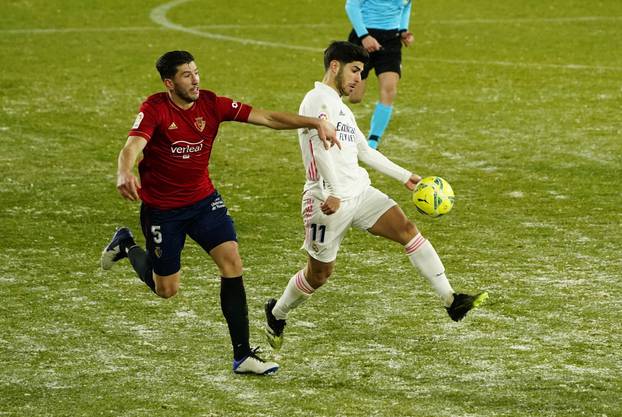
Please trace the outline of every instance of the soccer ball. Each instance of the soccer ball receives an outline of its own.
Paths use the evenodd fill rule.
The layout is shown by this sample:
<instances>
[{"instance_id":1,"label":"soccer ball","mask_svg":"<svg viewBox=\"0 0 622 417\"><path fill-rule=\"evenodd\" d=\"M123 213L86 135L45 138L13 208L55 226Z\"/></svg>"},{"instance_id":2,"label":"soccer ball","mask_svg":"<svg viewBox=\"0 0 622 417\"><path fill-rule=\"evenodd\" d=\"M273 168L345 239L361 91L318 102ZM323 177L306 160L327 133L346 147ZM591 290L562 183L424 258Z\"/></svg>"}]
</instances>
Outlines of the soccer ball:
<instances>
[{"instance_id":1,"label":"soccer ball","mask_svg":"<svg viewBox=\"0 0 622 417\"><path fill-rule=\"evenodd\" d=\"M447 181L440 177L432 176L422 179L417 185L412 195L412 198L416 208L421 213L433 217L438 217L450 212L454 204L454 193L452 188Z\"/></svg>"}]
</instances>

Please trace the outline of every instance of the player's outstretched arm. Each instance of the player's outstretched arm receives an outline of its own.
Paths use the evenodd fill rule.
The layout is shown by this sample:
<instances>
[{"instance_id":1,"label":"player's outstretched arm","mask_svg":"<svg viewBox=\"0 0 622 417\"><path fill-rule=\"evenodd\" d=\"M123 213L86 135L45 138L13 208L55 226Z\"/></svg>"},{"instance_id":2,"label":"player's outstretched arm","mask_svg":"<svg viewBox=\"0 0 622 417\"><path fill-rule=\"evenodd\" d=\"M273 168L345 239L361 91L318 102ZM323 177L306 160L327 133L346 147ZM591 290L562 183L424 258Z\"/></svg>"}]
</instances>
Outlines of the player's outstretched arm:
<instances>
[{"instance_id":1,"label":"player's outstretched arm","mask_svg":"<svg viewBox=\"0 0 622 417\"><path fill-rule=\"evenodd\" d=\"M141 187L139 181L133 173L133 169L136 159L147 143L146 139L138 136L129 136L125 145L119 154L118 160L117 183L117 189L123 198L133 201L139 200L138 189Z\"/></svg>"},{"instance_id":2,"label":"player's outstretched arm","mask_svg":"<svg viewBox=\"0 0 622 417\"><path fill-rule=\"evenodd\" d=\"M383 154L372 148L368 145L364 135L358 131L357 137L358 159L363 162L382 173L398 180L404 184L409 190L413 181L417 182L421 179L416 175L396 164Z\"/></svg>"},{"instance_id":3,"label":"player's outstretched arm","mask_svg":"<svg viewBox=\"0 0 622 417\"><path fill-rule=\"evenodd\" d=\"M330 122L318 118L314 118L283 112L276 112L253 108L248 118L248 122L252 124L264 126L274 129L292 129L303 128L316 129L319 137L327 150L333 145L337 145L341 150L341 146L336 136L336 132L335 128Z\"/></svg>"}]
</instances>

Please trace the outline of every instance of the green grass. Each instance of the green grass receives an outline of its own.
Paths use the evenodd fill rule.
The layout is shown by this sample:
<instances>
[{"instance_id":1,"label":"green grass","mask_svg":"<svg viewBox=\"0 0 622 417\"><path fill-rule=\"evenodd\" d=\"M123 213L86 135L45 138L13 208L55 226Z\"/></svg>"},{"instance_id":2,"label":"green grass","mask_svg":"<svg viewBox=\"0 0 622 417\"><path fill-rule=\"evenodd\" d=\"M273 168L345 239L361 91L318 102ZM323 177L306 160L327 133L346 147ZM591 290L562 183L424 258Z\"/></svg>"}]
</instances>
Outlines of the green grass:
<instances>
[{"instance_id":1,"label":"green grass","mask_svg":"<svg viewBox=\"0 0 622 417\"><path fill-rule=\"evenodd\" d=\"M282 352L264 354L280 362L282 370L272 378L236 377L230 370L230 344L219 306L217 269L193 242L184 249L181 293L169 300L156 299L135 277L127 262L105 274L98 270L99 254L117 224L125 224L138 231L138 205L122 200L115 191L116 158L142 99L162 87L152 63L164 51L179 47L193 52L203 76L202 86L262 108L296 111L303 96L323 74L319 52L240 44L162 28L148 17L160 1L12 1L4 5L0 21L0 170L0 298L0 416L609 416L622 416L621 297L621 238L622 118L622 5L619 1L473 2L416 2L412 19L416 42L405 56L396 110L382 149L388 157L422 175L443 175L456 191L457 205L451 214L436 221L417 214L405 189L393 180L372 172L374 183L397 200L441 254L454 288L467 291L488 290L490 302L459 324L450 321L427 283L415 273L399 246L354 230L345 240L332 281L291 316ZM279 295L291 275L304 265L299 199L303 176L296 134L228 123L222 127L211 164L211 173L235 220L241 244L253 343L265 346L261 331L264 299ZM332 39L344 38L349 29L341 1L233 2L192 0L174 7L166 16L174 23L200 31L322 50ZM366 132L378 87L371 77L366 102L352 108Z\"/></svg>"}]
</instances>

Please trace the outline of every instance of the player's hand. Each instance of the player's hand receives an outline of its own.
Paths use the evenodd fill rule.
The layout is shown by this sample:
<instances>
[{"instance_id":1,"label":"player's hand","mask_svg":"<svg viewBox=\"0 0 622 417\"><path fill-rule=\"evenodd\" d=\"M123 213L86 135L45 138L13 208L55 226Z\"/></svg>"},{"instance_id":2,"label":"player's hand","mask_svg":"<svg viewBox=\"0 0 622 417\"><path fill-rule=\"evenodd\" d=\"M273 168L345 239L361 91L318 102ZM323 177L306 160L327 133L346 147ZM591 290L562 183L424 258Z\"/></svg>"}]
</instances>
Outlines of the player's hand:
<instances>
[{"instance_id":1,"label":"player's hand","mask_svg":"<svg viewBox=\"0 0 622 417\"><path fill-rule=\"evenodd\" d=\"M133 201L139 200L139 196L138 191L140 188L140 184L138 179L131 173L118 173L117 182L117 189L123 198Z\"/></svg>"},{"instance_id":2,"label":"player's hand","mask_svg":"<svg viewBox=\"0 0 622 417\"><path fill-rule=\"evenodd\" d=\"M331 146L336 145L341 150L341 145L339 140L337 139L336 130L335 126L327 120L320 119L319 125L317 129L319 138L323 143L326 150L330 149Z\"/></svg>"},{"instance_id":3,"label":"player's hand","mask_svg":"<svg viewBox=\"0 0 622 417\"><path fill-rule=\"evenodd\" d=\"M340 205L340 199L337 197L333 196L329 196L322 204L320 207L321 211L326 215L330 215L334 213L339 209Z\"/></svg>"},{"instance_id":4,"label":"player's hand","mask_svg":"<svg viewBox=\"0 0 622 417\"><path fill-rule=\"evenodd\" d=\"M365 37L364 37L361 42L363 47L370 53L377 51L383 48L382 47L382 46L373 36L369 35Z\"/></svg>"},{"instance_id":5,"label":"player's hand","mask_svg":"<svg viewBox=\"0 0 622 417\"><path fill-rule=\"evenodd\" d=\"M411 191L413 191L418 183L420 182L422 178L418 175L414 174L411 174L411 177L408 179L404 185Z\"/></svg>"},{"instance_id":6,"label":"player's hand","mask_svg":"<svg viewBox=\"0 0 622 417\"><path fill-rule=\"evenodd\" d=\"M401 41L404 47L407 47L411 45L414 41L414 35L410 32L406 31L401 33Z\"/></svg>"}]
</instances>

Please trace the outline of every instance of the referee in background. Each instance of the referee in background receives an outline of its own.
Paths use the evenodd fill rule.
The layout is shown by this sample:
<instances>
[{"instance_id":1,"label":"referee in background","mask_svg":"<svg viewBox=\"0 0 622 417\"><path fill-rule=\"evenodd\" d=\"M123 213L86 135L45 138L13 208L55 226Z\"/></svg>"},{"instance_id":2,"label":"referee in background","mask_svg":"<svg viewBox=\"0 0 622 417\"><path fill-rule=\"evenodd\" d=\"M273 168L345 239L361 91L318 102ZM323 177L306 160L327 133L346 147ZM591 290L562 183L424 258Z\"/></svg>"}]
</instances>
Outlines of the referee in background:
<instances>
[{"instance_id":1,"label":"referee in background","mask_svg":"<svg viewBox=\"0 0 622 417\"><path fill-rule=\"evenodd\" d=\"M349 19L353 27L348 39L351 42L363 46L370 55L370 62L365 67L362 73L362 81L348 99L353 103L357 103L361 101L365 91L366 80L370 70L374 68L378 79L379 87L379 100L376 104L372 118L368 140L369 146L376 150L391 118L393 107L393 103L397 94L397 88L401 74L401 51L402 45L407 47L413 43L415 37L408 29L412 4L412 0L347 0L345 7Z\"/></svg>"}]
</instances>

